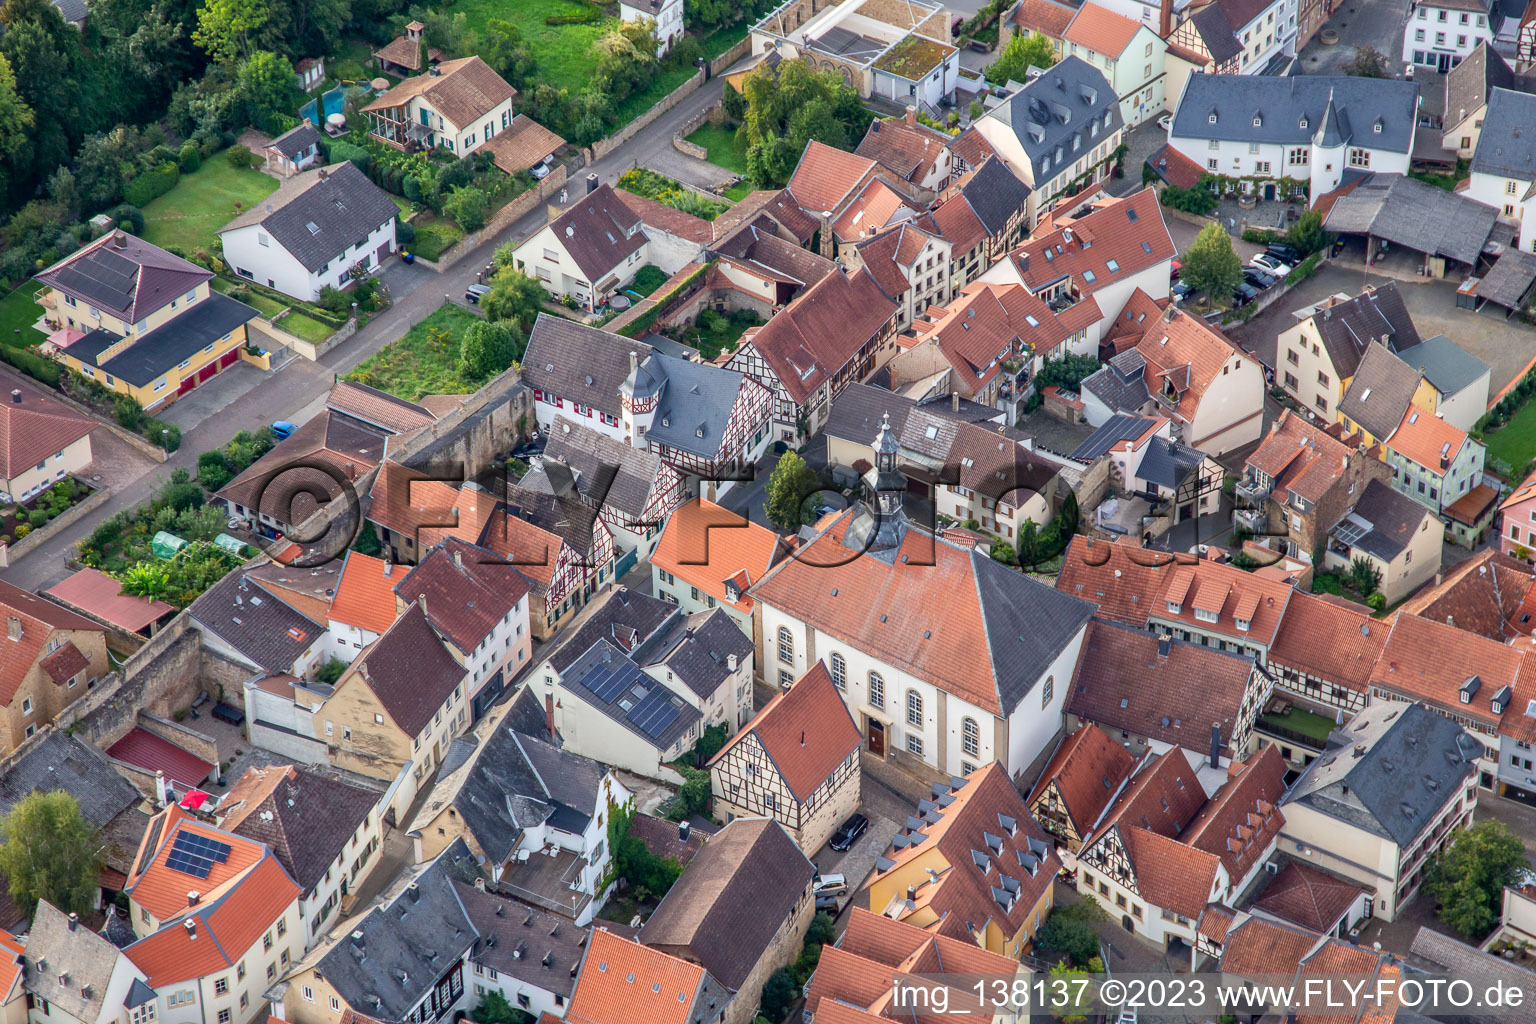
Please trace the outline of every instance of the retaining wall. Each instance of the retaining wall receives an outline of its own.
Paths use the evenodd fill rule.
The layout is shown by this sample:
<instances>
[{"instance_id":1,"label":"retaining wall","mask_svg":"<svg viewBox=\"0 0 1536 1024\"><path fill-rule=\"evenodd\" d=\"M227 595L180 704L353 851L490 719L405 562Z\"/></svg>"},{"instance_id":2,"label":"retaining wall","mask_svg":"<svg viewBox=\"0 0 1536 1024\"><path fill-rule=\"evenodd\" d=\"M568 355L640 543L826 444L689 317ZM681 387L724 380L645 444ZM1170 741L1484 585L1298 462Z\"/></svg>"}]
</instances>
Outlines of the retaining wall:
<instances>
[{"instance_id":1,"label":"retaining wall","mask_svg":"<svg viewBox=\"0 0 1536 1024\"><path fill-rule=\"evenodd\" d=\"M750 33L722 54L711 61L709 65L710 77L717 76L751 53L751 37Z\"/></svg>"},{"instance_id":2,"label":"retaining wall","mask_svg":"<svg viewBox=\"0 0 1536 1024\"><path fill-rule=\"evenodd\" d=\"M104 486L95 491L85 500L73 506L41 528L30 532L25 538L9 545L0 545L0 567L7 567L12 559L18 559L43 543L60 531L70 526L106 502L110 496L110 490Z\"/></svg>"},{"instance_id":3,"label":"retaining wall","mask_svg":"<svg viewBox=\"0 0 1536 1024\"><path fill-rule=\"evenodd\" d=\"M550 174L532 188L503 205L478 231L467 234L453 244L434 262L417 256L416 261L439 273L449 269L484 242L493 238L518 220L535 210L567 184L568 172L566 164L557 164Z\"/></svg>"},{"instance_id":4,"label":"retaining wall","mask_svg":"<svg viewBox=\"0 0 1536 1024\"><path fill-rule=\"evenodd\" d=\"M639 117L611 135L595 142L589 148L589 163L606 156L657 120L661 116L694 92L707 81L705 71L701 70Z\"/></svg>"}]
</instances>

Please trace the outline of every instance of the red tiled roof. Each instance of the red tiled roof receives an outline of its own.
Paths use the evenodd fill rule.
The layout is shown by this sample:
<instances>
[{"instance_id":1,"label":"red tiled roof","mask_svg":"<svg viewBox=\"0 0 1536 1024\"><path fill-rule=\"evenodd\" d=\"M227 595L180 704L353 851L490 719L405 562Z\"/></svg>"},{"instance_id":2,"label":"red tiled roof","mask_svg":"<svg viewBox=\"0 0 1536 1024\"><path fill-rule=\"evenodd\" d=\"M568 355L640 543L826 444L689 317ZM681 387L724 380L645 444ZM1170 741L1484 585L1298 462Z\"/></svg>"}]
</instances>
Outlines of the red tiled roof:
<instances>
[{"instance_id":1,"label":"red tiled roof","mask_svg":"<svg viewBox=\"0 0 1536 1024\"><path fill-rule=\"evenodd\" d=\"M89 661L73 642L67 642L40 661L39 665L54 683L63 685L69 680L90 667Z\"/></svg>"},{"instance_id":2,"label":"red tiled roof","mask_svg":"<svg viewBox=\"0 0 1536 1024\"><path fill-rule=\"evenodd\" d=\"M77 572L43 593L47 596L71 605L129 632L137 632L175 611L174 607L162 601L123 595L119 581L98 570L87 568Z\"/></svg>"},{"instance_id":3,"label":"red tiled roof","mask_svg":"<svg viewBox=\"0 0 1536 1024\"><path fill-rule=\"evenodd\" d=\"M871 123L855 154L872 160L906 180L919 182L933 174L936 164L951 140L949 136L921 124L910 125L902 118L876 119Z\"/></svg>"},{"instance_id":4,"label":"red tiled roof","mask_svg":"<svg viewBox=\"0 0 1536 1024\"><path fill-rule=\"evenodd\" d=\"M1044 355L1072 338L1073 332L1044 302L1020 286L972 282L946 307L930 308L927 320L917 328L917 343L933 342L955 370L954 385L964 394L975 395L1002 371L1001 360L1024 349Z\"/></svg>"},{"instance_id":5,"label":"red tiled roof","mask_svg":"<svg viewBox=\"0 0 1536 1024\"><path fill-rule=\"evenodd\" d=\"M58 398L51 398L7 374L0 378L0 383L17 393L10 395L0 395L0 481L9 481L90 433L98 426L94 421L80 415Z\"/></svg>"},{"instance_id":6,"label":"red tiled roof","mask_svg":"<svg viewBox=\"0 0 1536 1024\"><path fill-rule=\"evenodd\" d=\"M1499 491L1485 483L1478 483L1459 499L1444 509L1444 514L1451 519L1469 526L1475 526L1484 520L1498 499Z\"/></svg>"},{"instance_id":7,"label":"red tiled roof","mask_svg":"<svg viewBox=\"0 0 1536 1024\"><path fill-rule=\"evenodd\" d=\"M1180 837L1181 842L1216 855L1227 869L1229 879L1235 885L1257 867L1286 821L1278 805L1284 794L1286 765L1277 745L1270 743L1244 761L1235 762L1228 768L1228 779L1210 798L1195 819Z\"/></svg>"},{"instance_id":8,"label":"red tiled roof","mask_svg":"<svg viewBox=\"0 0 1536 1024\"><path fill-rule=\"evenodd\" d=\"M1141 827L1120 829L1136 879L1138 892L1152 905L1196 920L1213 897L1220 864L1219 857Z\"/></svg>"},{"instance_id":9,"label":"red tiled roof","mask_svg":"<svg viewBox=\"0 0 1536 1024\"><path fill-rule=\"evenodd\" d=\"M1248 467L1266 475L1275 481L1278 489L1294 491L1309 502L1319 502L1331 487L1343 477L1349 459L1356 450L1286 408L1272 425L1270 431L1247 461Z\"/></svg>"},{"instance_id":10,"label":"red tiled roof","mask_svg":"<svg viewBox=\"0 0 1536 1024\"><path fill-rule=\"evenodd\" d=\"M1299 964L1304 956L1321 942L1323 937L1315 932L1262 917L1247 916L1228 931L1221 959L1221 970L1225 973L1245 975L1289 973L1293 964Z\"/></svg>"},{"instance_id":11,"label":"red tiled roof","mask_svg":"<svg viewBox=\"0 0 1536 1024\"><path fill-rule=\"evenodd\" d=\"M1080 7L1063 34L1064 40L1086 48L1093 52L1113 58L1120 57L1142 26L1140 22L1090 2Z\"/></svg>"},{"instance_id":12,"label":"red tiled roof","mask_svg":"<svg viewBox=\"0 0 1536 1024\"><path fill-rule=\"evenodd\" d=\"M1076 12L1074 8L1048 0L1022 0L1013 18L1013 22L1016 26L1041 33L1052 39L1062 39Z\"/></svg>"},{"instance_id":13,"label":"red tiled roof","mask_svg":"<svg viewBox=\"0 0 1536 1024\"><path fill-rule=\"evenodd\" d=\"M259 862L270 854L263 845L223 831L199 820L180 808L173 806L165 809L153 818L141 843L130 872L127 891L134 901L145 908L161 923L172 919L188 909L187 894L191 889L199 890L201 901L210 903ZM228 844L231 850L225 861L213 863L207 876L199 878L167 866L176 834L182 830L201 837Z\"/></svg>"},{"instance_id":14,"label":"red tiled roof","mask_svg":"<svg viewBox=\"0 0 1536 1024\"><path fill-rule=\"evenodd\" d=\"M1399 454L1436 474L1444 474L1468 440L1467 433L1411 403L1399 426L1385 445Z\"/></svg>"},{"instance_id":15,"label":"red tiled roof","mask_svg":"<svg viewBox=\"0 0 1536 1024\"><path fill-rule=\"evenodd\" d=\"M1080 837L1086 834L1135 765L1135 757L1097 725L1087 724L1061 741L1028 798L1032 807L1053 780Z\"/></svg>"},{"instance_id":16,"label":"red tiled roof","mask_svg":"<svg viewBox=\"0 0 1536 1024\"><path fill-rule=\"evenodd\" d=\"M780 539L774 532L747 520L706 499L698 498L676 508L668 518L650 560L653 565L680 578L720 602L749 613L756 603L746 590L765 575L778 554ZM727 600L726 581L736 581L737 601ZM736 579L745 570L746 580Z\"/></svg>"},{"instance_id":17,"label":"red tiled roof","mask_svg":"<svg viewBox=\"0 0 1536 1024\"><path fill-rule=\"evenodd\" d=\"M1448 711L1520 740L1536 732L1536 721L1524 714L1528 701L1536 698L1536 670L1528 669L1522 663L1531 660L1514 648L1452 626L1411 615L1398 614L1371 678L1371 684ZM1490 699L1506 685L1512 688L1511 700L1500 715L1493 712ZM1480 684L1469 703L1460 703L1460 687L1475 674Z\"/></svg>"},{"instance_id":18,"label":"red tiled roof","mask_svg":"<svg viewBox=\"0 0 1536 1024\"><path fill-rule=\"evenodd\" d=\"M1406 601L1399 609L1402 613L1451 624L1461 629L1501 642L1510 638L1507 624L1516 614L1532 588L1532 575L1529 567L1490 547L1446 571L1444 580L1438 585L1427 587Z\"/></svg>"},{"instance_id":19,"label":"red tiled roof","mask_svg":"<svg viewBox=\"0 0 1536 1024\"><path fill-rule=\"evenodd\" d=\"M397 571L385 560L349 550L328 615L332 620L378 634L385 632L396 619L396 601L393 588L405 575L405 571Z\"/></svg>"},{"instance_id":20,"label":"red tiled roof","mask_svg":"<svg viewBox=\"0 0 1536 1024\"><path fill-rule=\"evenodd\" d=\"M680 238L702 244L710 242L713 237L713 225L709 222L649 198L620 189L615 191L618 197L645 225L654 227Z\"/></svg>"},{"instance_id":21,"label":"red tiled roof","mask_svg":"<svg viewBox=\"0 0 1536 1024\"><path fill-rule=\"evenodd\" d=\"M793 400L801 404L827 379L838 374L866 343L884 328L898 309L866 271L831 273L801 294L751 337L750 345L762 356Z\"/></svg>"},{"instance_id":22,"label":"red tiled roof","mask_svg":"<svg viewBox=\"0 0 1536 1024\"><path fill-rule=\"evenodd\" d=\"M633 1024L640 1019L650 1024L689 1024L695 997L706 974L702 967L596 927L593 931L566 1017L567 1024Z\"/></svg>"},{"instance_id":23,"label":"red tiled roof","mask_svg":"<svg viewBox=\"0 0 1536 1024\"><path fill-rule=\"evenodd\" d=\"M1308 593L1297 592L1292 594L1269 654L1269 660L1278 666L1295 669L1313 677L1363 693L1367 690L1371 674L1386 642L1392 624L1374 620L1366 610L1354 604L1347 608L1326 602Z\"/></svg>"},{"instance_id":24,"label":"red tiled roof","mask_svg":"<svg viewBox=\"0 0 1536 1024\"><path fill-rule=\"evenodd\" d=\"M1149 157L1147 163L1171 185L1177 188L1190 189L1198 185L1202 177L1207 173L1205 169L1170 145L1164 144ZM1196 63L1204 63L1197 59Z\"/></svg>"},{"instance_id":25,"label":"red tiled roof","mask_svg":"<svg viewBox=\"0 0 1536 1024\"><path fill-rule=\"evenodd\" d=\"M1156 596L1179 567L1194 564L1196 556L1150 551L1131 541L1120 543L1081 536L1073 538L1064 557L1056 585L1057 589L1099 605L1099 616L1143 627L1152 612L1164 613L1167 609L1154 603Z\"/></svg>"},{"instance_id":26,"label":"red tiled roof","mask_svg":"<svg viewBox=\"0 0 1536 1024\"><path fill-rule=\"evenodd\" d=\"M1095 841L1113 827L1150 829L1169 839L1178 836L1197 815L1205 800L1205 795L1186 757L1176 749L1159 756L1150 754L1140 762L1140 769L1106 812L1093 834Z\"/></svg>"},{"instance_id":27,"label":"red tiled roof","mask_svg":"<svg viewBox=\"0 0 1536 1024\"><path fill-rule=\"evenodd\" d=\"M834 236L840 241L851 241L865 237L885 226L907 205L903 197L879 179L873 179L861 189L852 201L848 203L833 225Z\"/></svg>"},{"instance_id":28,"label":"red tiled roof","mask_svg":"<svg viewBox=\"0 0 1536 1024\"><path fill-rule=\"evenodd\" d=\"M834 213L874 171L876 165L873 160L811 140L806 146L786 188L802 209L814 215L819 212Z\"/></svg>"},{"instance_id":29,"label":"red tiled roof","mask_svg":"<svg viewBox=\"0 0 1536 1024\"><path fill-rule=\"evenodd\" d=\"M1257 644L1272 643L1294 588L1282 582L1259 577L1232 566L1207 560L1199 560L1191 565L1180 567L1169 579L1149 613L1163 619L1176 620L1202 630L1224 634L1230 638ZM1246 631L1237 627L1235 612L1245 595L1254 592L1260 597ZM1194 608L1208 606L1218 609L1218 622L1209 622L1196 618ZM1177 614L1169 609L1169 602L1183 606Z\"/></svg>"},{"instance_id":30,"label":"red tiled roof","mask_svg":"<svg viewBox=\"0 0 1536 1024\"><path fill-rule=\"evenodd\" d=\"M1166 395L1171 387L1177 401L1170 413L1186 422L1193 421L1206 390L1220 375L1229 358L1245 356L1227 337L1200 318L1171 305L1164 309L1163 316L1149 325L1136 346L1147 364L1144 373L1148 391L1158 395Z\"/></svg>"},{"instance_id":31,"label":"red tiled roof","mask_svg":"<svg viewBox=\"0 0 1536 1024\"><path fill-rule=\"evenodd\" d=\"M427 616L433 627L468 656L490 637L497 626L530 591L529 581L516 568L491 551L451 536L426 553L415 568L395 585L395 595L403 602L425 601Z\"/></svg>"},{"instance_id":32,"label":"red tiled roof","mask_svg":"<svg viewBox=\"0 0 1536 1024\"><path fill-rule=\"evenodd\" d=\"M152 774L162 770L168 780L183 789L193 788L202 783L213 770L214 765L152 733L142 727L137 726L106 750L107 755Z\"/></svg>"},{"instance_id":33,"label":"red tiled roof","mask_svg":"<svg viewBox=\"0 0 1536 1024\"><path fill-rule=\"evenodd\" d=\"M775 695L710 761L711 766L748 734L755 736L793 795L802 804L860 746L862 738L824 664L819 661L788 689Z\"/></svg>"},{"instance_id":34,"label":"red tiled roof","mask_svg":"<svg viewBox=\"0 0 1536 1024\"><path fill-rule=\"evenodd\" d=\"M26 675L35 663L45 656L45 645L53 631L59 629L84 630L104 635L103 627L61 606L8 583L0 582L0 617L18 619L21 637L14 641L0 641L0 705L8 705Z\"/></svg>"},{"instance_id":35,"label":"red tiled roof","mask_svg":"<svg viewBox=\"0 0 1536 1024\"><path fill-rule=\"evenodd\" d=\"M1087 295L1108 284L1175 257L1178 253L1167 229L1154 188L1146 188L1130 196L1099 207L1069 224L1029 239L1008 255L1028 288L1035 292L1068 273L1081 294ZM1112 260L1119 269L1108 269ZM1091 271L1094 281L1086 277Z\"/></svg>"},{"instance_id":36,"label":"red tiled roof","mask_svg":"<svg viewBox=\"0 0 1536 1024\"><path fill-rule=\"evenodd\" d=\"M1320 932L1330 932L1343 916L1369 894L1366 890L1293 860L1280 870L1253 905L1255 909L1309 929Z\"/></svg>"}]
</instances>

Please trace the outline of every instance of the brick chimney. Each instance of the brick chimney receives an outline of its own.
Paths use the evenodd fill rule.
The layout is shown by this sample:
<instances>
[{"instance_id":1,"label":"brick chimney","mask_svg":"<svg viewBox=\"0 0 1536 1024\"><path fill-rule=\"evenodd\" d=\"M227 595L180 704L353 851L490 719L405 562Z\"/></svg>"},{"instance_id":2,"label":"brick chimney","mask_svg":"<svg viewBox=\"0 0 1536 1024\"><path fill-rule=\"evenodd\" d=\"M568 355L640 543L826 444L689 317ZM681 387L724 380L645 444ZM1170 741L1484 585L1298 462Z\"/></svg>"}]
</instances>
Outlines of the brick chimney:
<instances>
[{"instance_id":1,"label":"brick chimney","mask_svg":"<svg viewBox=\"0 0 1536 1024\"><path fill-rule=\"evenodd\" d=\"M1159 35L1166 40L1173 30L1173 0L1161 0L1159 26Z\"/></svg>"},{"instance_id":2,"label":"brick chimney","mask_svg":"<svg viewBox=\"0 0 1536 1024\"><path fill-rule=\"evenodd\" d=\"M910 105L905 108L905 120L907 125L915 127L917 123L917 107Z\"/></svg>"}]
</instances>

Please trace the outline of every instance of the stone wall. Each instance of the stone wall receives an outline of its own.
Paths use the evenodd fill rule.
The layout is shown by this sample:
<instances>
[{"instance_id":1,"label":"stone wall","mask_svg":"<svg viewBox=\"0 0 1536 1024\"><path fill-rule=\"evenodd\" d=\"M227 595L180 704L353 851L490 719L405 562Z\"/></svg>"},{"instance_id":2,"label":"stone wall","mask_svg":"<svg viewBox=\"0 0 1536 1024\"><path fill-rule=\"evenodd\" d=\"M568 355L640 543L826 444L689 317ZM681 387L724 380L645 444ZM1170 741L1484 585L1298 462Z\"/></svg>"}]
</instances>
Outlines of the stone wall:
<instances>
[{"instance_id":1,"label":"stone wall","mask_svg":"<svg viewBox=\"0 0 1536 1024\"><path fill-rule=\"evenodd\" d=\"M138 725L147 731L209 762L219 764L219 753L216 738L172 720L141 712L138 717Z\"/></svg>"},{"instance_id":2,"label":"stone wall","mask_svg":"<svg viewBox=\"0 0 1536 1024\"><path fill-rule=\"evenodd\" d=\"M26 537L9 545L0 544L0 568L7 567L12 559L18 559L62 530L73 524L106 502L110 495L110 490L102 486L83 501L71 507L41 528L30 532Z\"/></svg>"},{"instance_id":3,"label":"stone wall","mask_svg":"<svg viewBox=\"0 0 1536 1024\"><path fill-rule=\"evenodd\" d=\"M280 328L264 318L259 317L249 322L247 329L268 343L267 347L282 346L311 361L315 361L351 337L357 330L357 318L349 318L345 325L318 344L307 341Z\"/></svg>"},{"instance_id":4,"label":"stone wall","mask_svg":"<svg viewBox=\"0 0 1536 1024\"><path fill-rule=\"evenodd\" d=\"M751 53L751 38L750 33L724 53L712 60L709 65L709 73L711 77L717 76Z\"/></svg>"},{"instance_id":5,"label":"stone wall","mask_svg":"<svg viewBox=\"0 0 1536 1024\"><path fill-rule=\"evenodd\" d=\"M440 474L451 469L468 480L487 473L499 473L506 455L519 442L524 429L532 428L535 418L531 391L522 384L515 370L509 369L464 401L456 410L425 429L400 449L394 460L411 467Z\"/></svg>"},{"instance_id":6,"label":"stone wall","mask_svg":"<svg viewBox=\"0 0 1536 1024\"><path fill-rule=\"evenodd\" d=\"M588 151L588 164L603 158L651 124L703 85L706 79L705 70L701 70L639 117L611 135L593 143Z\"/></svg>"},{"instance_id":7,"label":"stone wall","mask_svg":"<svg viewBox=\"0 0 1536 1024\"><path fill-rule=\"evenodd\" d=\"M547 176L533 187L502 206L480 230L467 234L445 250L437 261L430 261L418 256L415 261L439 273L449 269L484 242L492 239L514 223L536 209L567 185L569 171L564 163L556 165Z\"/></svg>"},{"instance_id":8,"label":"stone wall","mask_svg":"<svg viewBox=\"0 0 1536 1024\"><path fill-rule=\"evenodd\" d=\"M203 687L201 675L204 655L200 634L184 610L122 665L121 669L102 680L91 692L65 709L55 720L52 727L69 731L101 749L109 747L133 728L140 710L166 718L191 705Z\"/></svg>"}]
</instances>

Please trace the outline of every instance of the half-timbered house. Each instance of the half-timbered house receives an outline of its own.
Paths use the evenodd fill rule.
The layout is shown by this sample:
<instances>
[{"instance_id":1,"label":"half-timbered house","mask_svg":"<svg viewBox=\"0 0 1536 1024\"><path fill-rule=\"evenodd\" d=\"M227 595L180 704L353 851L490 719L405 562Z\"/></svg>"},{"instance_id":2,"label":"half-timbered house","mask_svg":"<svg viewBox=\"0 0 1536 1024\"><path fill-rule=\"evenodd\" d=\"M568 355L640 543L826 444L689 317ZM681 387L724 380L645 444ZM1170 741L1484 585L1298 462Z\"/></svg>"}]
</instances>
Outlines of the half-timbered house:
<instances>
[{"instance_id":1,"label":"half-timbered house","mask_svg":"<svg viewBox=\"0 0 1536 1024\"><path fill-rule=\"evenodd\" d=\"M1042 828L1070 852L1076 853L1103 811L1135 768L1136 759L1127 748L1114 740L1102 728L1089 724L1062 738L1028 798L1029 809Z\"/></svg>"},{"instance_id":2,"label":"half-timbered house","mask_svg":"<svg viewBox=\"0 0 1536 1024\"><path fill-rule=\"evenodd\" d=\"M1300 591L1292 595L1269 655L1268 666L1278 692L1306 709L1336 717L1341 712L1346 719L1366 707L1371 674L1385 644L1391 626L1374 619L1367 609L1348 607ZM1313 751L1321 751L1325 736L1305 738Z\"/></svg>"},{"instance_id":3,"label":"half-timbered house","mask_svg":"<svg viewBox=\"0 0 1536 1024\"><path fill-rule=\"evenodd\" d=\"M858 808L860 801L860 735L824 665L819 661L789 689L779 693L709 761L716 816L723 810L727 822L741 816L767 816L777 820L803 850L813 854L828 840L837 826Z\"/></svg>"},{"instance_id":4,"label":"half-timbered house","mask_svg":"<svg viewBox=\"0 0 1536 1024\"><path fill-rule=\"evenodd\" d=\"M637 558L649 558L668 515L686 500L685 482L677 469L651 452L640 449L558 414L551 427L543 459L518 482L528 489L559 495L574 493L595 510L612 533L617 547L625 553L636 552Z\"/></svg>"}]
</instances>

